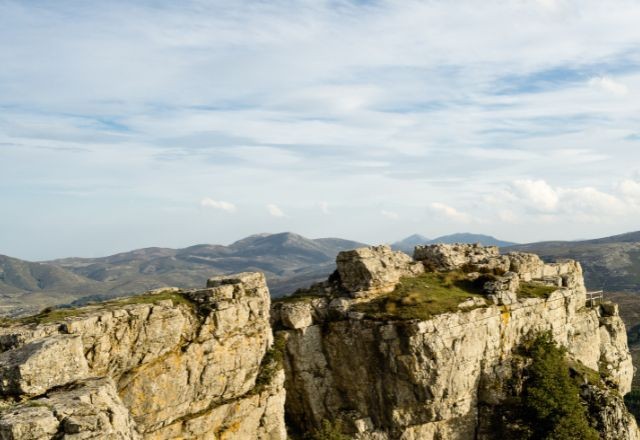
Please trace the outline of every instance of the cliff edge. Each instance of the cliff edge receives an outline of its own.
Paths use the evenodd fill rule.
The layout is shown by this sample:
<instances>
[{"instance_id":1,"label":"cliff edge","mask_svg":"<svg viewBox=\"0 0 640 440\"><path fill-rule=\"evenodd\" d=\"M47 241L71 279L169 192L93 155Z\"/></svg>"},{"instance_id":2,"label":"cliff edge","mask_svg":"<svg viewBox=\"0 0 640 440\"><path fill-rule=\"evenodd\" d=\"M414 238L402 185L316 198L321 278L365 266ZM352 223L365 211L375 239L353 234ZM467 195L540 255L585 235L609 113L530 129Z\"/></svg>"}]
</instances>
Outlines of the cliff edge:
<instances>
[{"instance_id":1,"label":"cliff edge","mask_svg":"<svg viewBox=\"0 0 640 440\"><path fill-rule=\"evenodd\" d=\"M435 245L416 248L413 259L385 246L365 248L339 254L336 271L330 279L275 304L272 310L273 325L286 340L285 362L287 398L286 409L291 430L303 432L320 427L323 420L340 421L353 437L360 439L496 439L495 416L517 391L513 384L521 381L527 360L517 353L538 334L549 332L555 342L565 348L572 374L579 376L582 404L589 409L590 422L603 439L639 439L635 420L627 411L621 397L629 391L633 372L624 326L613 303L587 303L580 263L569 260L546 265L537 255L522 253L499 254L498 248L475 245Z\"/></svg>"},{"instance_id":2,"label":"cliff edge","mask_svg":"<svg viewBox=\"0 0 640 440\"><path fill-rule=\"evenodd\" d=\"M625 407L622 396L629 391L633 373L625 329L615 304L587 299L580 264L570 260L547 264L534 254L519 253L500 254L497 248L474 245L435 245L416 248L413 258L382 245L339 253L336 271L328 280L271 304L263 274L246 273L209 279L206 289L164 289L137 296L75 309L53 309L34 316L0 322L0 440L79 439L148 439L283 440L316 433L333 425L351 438L377 440L478 440L515 437L499 434L505 426L519 428L513 409L525 394L535 363L531 341L546 340L544 347L563 362L559 377L566 373L575 408L587 418L585 430L605 440L640 440L637 424ZM549 371L549 365L534 371Z\"/></svg>"},{"instance_id":3,"label":"cliff edge","mask_svg":"<svg viewBox=\"0 0 640 440\"><path fill-rule=\"evenodd\" d=\"M57 309L17 322L5 322L0 332L0 439L210 439L215 438L252 439L285 439L283 370L267 356L273 340L269 320L270 299L263 275L256 273L242 273L234 276L211 278L206 289L183 291L171 289L79 309Z\"/></svg>"}]
</instances>

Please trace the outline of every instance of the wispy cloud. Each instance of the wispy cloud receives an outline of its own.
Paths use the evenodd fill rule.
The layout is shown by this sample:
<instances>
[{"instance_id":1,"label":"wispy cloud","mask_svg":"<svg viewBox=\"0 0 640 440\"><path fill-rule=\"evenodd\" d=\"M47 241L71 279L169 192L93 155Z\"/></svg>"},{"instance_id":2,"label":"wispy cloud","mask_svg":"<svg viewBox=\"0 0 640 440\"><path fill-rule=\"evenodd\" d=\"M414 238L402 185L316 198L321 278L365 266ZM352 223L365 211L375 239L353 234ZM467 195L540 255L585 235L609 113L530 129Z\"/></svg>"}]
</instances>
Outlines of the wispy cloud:
<instances>
[{"instance_id":1,"label":"wispy cloud","mask_svg":"<svg viewBox=\"0 0 640 440\"><path fill-rule=\"evenodd\" d=\"M470 223L472 219L469 215L461 212L455 208L440 202L434 202L429 205L430 210L438 215L442 216L448 220L461 223Z\"/></svg>"},{"instance_id":2,"label":"wispy cloud","mask_svg":"<svg viewBox=\"0 0 640 440\"><path fill-rule=\"evenodd\" d=\"M593 86L618 96L623 96L628 94L629 90L626 85L611 78L606 76L601 76L592 78L589 83Z\"/></svg>"},{"instance_id":3,"label":"wispy cloud","mask_svg":"<svg viewBox=\"0 0 640 440\"><path fill-rule=\"evenodd\" d=\"M329 205L329 203L325 201L322 201L318 203L318 205L320 209L323 214L328 215L331 213Z\"/></svg>"},{"instance_id":4,"label":"wispy cloud","mask_svg":"<svg viewBox=\"0 0 640 440\"><path fill-rule=\"evenodd\" d=\"M236 212L237 209L235 205L229 202L225 201L220 201L214 200L210 198L203 198L199 204L203 207L212 208L224 211L231 213Z\"/></svg>"},{"instance_id":5,"label":"wispy cloud","mask_svg":"<svg viewBox=\"0 0 640 440\"><path fill-rule=\"evenodd\" d=\"M274 204L269 204L268 203L267 208L268 211L271 216L280 218L282 217L286 217L285 213L276 205Z\"/></svg>"},{"instance_id":6,"label":"wispy cloud","mask_svg":"<svg viewBox=\"0 0 640 440\"><path fill-rule=\"evenodd\" d=\"M158 214L147 236L133 233L121 248L163 243L167 226L188 222L190 227L170 229L176 244L207 239L224 242L264 228L256 219L265 213L264 194L274 194L286 208L292 228L315 236L342 235L369 242L384 241L389 219L379 208L393 206L398 231L425 215L425 203L436 199L447 203L429 208L430 235L451 232L452 225L491 219L482 226L524 242L532 233L541 238L550 231L567 236L588 236L605 221L611 230L636 227L627 215L604 221L593 212L603 208L621 212L617 200L635 204L634 169L640 161L637 139L640 103L640 3L628 0L605 5L596 0L485 1L480 10L474 1L284 2L201 2L91 2L81 8L71 0L38 3L11 0L0 2L0 156L0 202L13 216L0 217L0 228L31 238L34 254L44 248L75 252L54 239L56 225L66 225L70 234L80 235L78 252L91 245L95 230L85 221L68 220L68 212L87 212L87 199L96 201L91 210L121 213L105 228L103 250L147 212L169 206L181 210L196 209L190 201L205 188L215 188L227 199L242 204L243 216L216 216L213 236L210 217ZM204 207L232 213L236 205L216 199ZM22 244L5 239L0 248L18 255ZM317 216L330 211L329 205L308 202L328 199L341 215ZM543 217L553 228L522 224ZM50 222L36 215L47 204ZM42 201L41 194L57 194ZM491 194L492 204L481 202Z\"/></svg>"}]
</instances>

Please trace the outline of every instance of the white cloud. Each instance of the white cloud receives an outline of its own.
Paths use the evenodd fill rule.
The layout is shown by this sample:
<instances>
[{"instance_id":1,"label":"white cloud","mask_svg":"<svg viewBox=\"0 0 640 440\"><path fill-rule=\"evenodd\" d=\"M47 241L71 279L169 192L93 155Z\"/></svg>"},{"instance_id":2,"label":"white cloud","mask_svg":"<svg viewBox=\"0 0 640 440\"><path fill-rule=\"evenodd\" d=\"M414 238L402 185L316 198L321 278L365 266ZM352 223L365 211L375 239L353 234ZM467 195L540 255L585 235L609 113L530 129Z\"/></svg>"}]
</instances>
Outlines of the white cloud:
<instances>
[{"instance_id":1,"label":"white cloud","mask_svg":"<svg viewBox=\"0 0 640 440\"><path fill-rule=\"evenodd\" d=\"M276 205L274 204L269 204L266 206L268 211L271 216L280 218L282 217L286 217L285 213Z\"/></svg>"},{"instance_id":2,"label":"white cloud","mask_svg":"<svg viewBox=\"0 0 640 440\"><path fill-rule=\"evenodd\" d=\"M613 79L613 78L606 76L593 77L595 78L590 79L589 83L592 87L596 87L613 94L618 96L622 96L627 95L629 91L628 87L624 84Z\"/></svg>"},{"instance_id":3,"label":"white cloud","mask_svg":"<svg viewBox=\"0 0 640 440\"><path fill-rule=\"evenodd\" d=\"M382 210L381 212L380 210L381 215L389 219L393 220L397 220L401 217L395 212L386 210Z\"/></svg>"},{"instance_id":4,"label":"white cloud","mask_svg":"<svg viewBox=\"0 0 640 440\"><path fill-rule=\"evenodd\" d=\"M443 203L438 202L434 202L430 204L430 210L450 220L461 223L468 223L472 220L470 216L464 213L463 213L452 207Z\"/></svg>"},{"instance_id":5,"label":"white cloud","mask_svg":"<svg viewBox=\"0 0 640 440\"><path fill-rule=\"evenodd\" d=\"M584 187L580 188L576 188L560 189L561 200L560 204L562 211L570 215L573 214L577 215L592 216L597 219L619 215L624 213L626 209L625 204L616 196L603 192L592 187Z\"/></svg>"},{"instance_id":6,"label":"white cloud","mask_svg":"<svg viewBox=\"0 0 640 440\"><path fill-rule=\"evenodd\" d=\"M212 208L222 210L231 213L236 212L237 209L235 205L229 202L225 201L220 201L214 200L210 198L203 198L199 204L203 207Z\"/></svg>"},{"instance_id":7,"label":"white cloud","mask_svg":"<svg viewBox=\"0 0 640 440\"><path fill-rule=\"evenodd\" d=\"M502 222L507 223L515 223L519 220L517 215L513 210L509 209L503 209L498 212L498 217Z\"/></svg>"},{"instance_id":8,"label":"white cloud","mask_svg":"<svg viewBox=\"0 0 640 440\"><path fill-rule=\"evenodd\" d=\"M318 203L318 205L323 214L328 215L330 214L330 211L328 202L324 201L322 201Z\"/></svg>"},{"instance_id":9,"label":"white cloud","mask_svg":"<svg viewBox=\"0 0 640 440\"><path fill-rule=\"evenodd\" d=\"M626 203L623 199L631 200L640 195L640 184L632 180L626 179L616 186L616 192L606 192L591 186L577 187L554 187L543 180L520 180L512 183L514 197L508 201L510 210L523 209L530 212L532 210L537 213L536 219L541 222L552 223L572 222L577 220L583 222L612 222L619 218L636 213L636 207ZM507 218L502 219L507 222Z\"/></svg>"},{"instance_id":10,"label":"white cloud","mask_svg":"<svg viewBox=\"0 0 640 440\"><path fill-rule=\"evenodd\" d=\"M282 205L299 206L331 196L331 207L340 206L340 218L322 216L328 205L297 212L289 227L312 236L339 235L371 242L382 240L389 226L379 207L393 207L407 222L424 217L424 199L447 201L432 218L434 229L489 217L510 226L513 240L525 240L533 229L541 239L550 227L520 227L530 219L546 221L567 237L593 236L589 224L578 230L571 222L575 215L606 216L608 208L623 213L617 200L638 206L634 180L614 186L609 176L629 176L640 161L640 143L628 134L637 132L640 97L640 71L633 48L640 47L640 1L615 2L562 0L514 1L488 0L478 9L476 0L445 1L313 2L231 2L188 0L181 2L88 2L79 21L75 3L64 0L38 6L19 0L0 1L0 50L4 68L0 74L0 140L2 204L13 215L0 217L0 227L16 237L13 247L0 243L5 252L16 252L27 239L35 251L72 252L66 243L53 245L48 237L61 237L36 211L43 208L38 194L52 194L48 208L66 220L69 211L86 212L86 199L105 200L105 209L122 213L99 235L111 242L140 217L140 207L182 206L203 188L224 188L224 197L264 211L263 194L277 194ZM259 217L217 215L213 236L210 217L198 230L197 219L177 215L156 216L155 222L191 223L185 228L149 228L146 243L133 233L121 247L162 244L171 239L176 246L204 239L225 242L262 229ZM632 215L609 216L613 228L635 227ZM215 200L208 208L232 212L236 209ZM79 219L65 223L71 234L82 225ZM91 240L78 240L79 248L93 246ZM27 231L25 217L34 225Z\"/></svg>"},{"instance_id":11,"label":"white cloud","mask_svg":"<svg viewBox=\"0 0 640 440\"><path fill-rule=\"evenodd\" d=\"M632 200L640 202L640 182L635 180L629 179L625 179L619 183L618 188L622 195Z\"/></svg>"},{"instance_id":12,"label":"white cloud","mask_svg":"<svg viewBox=\"0 0 640 440\"><path fill-rule=\"evenodd\" d=\"M516 195L520 197L522 201L529 205L533 209L544 212L550 212L555 211L558 206L560 198L556 190L551 187L548 183L543 180L518 180L513 183L513 187Z\"/></svg>"}]
</instances>

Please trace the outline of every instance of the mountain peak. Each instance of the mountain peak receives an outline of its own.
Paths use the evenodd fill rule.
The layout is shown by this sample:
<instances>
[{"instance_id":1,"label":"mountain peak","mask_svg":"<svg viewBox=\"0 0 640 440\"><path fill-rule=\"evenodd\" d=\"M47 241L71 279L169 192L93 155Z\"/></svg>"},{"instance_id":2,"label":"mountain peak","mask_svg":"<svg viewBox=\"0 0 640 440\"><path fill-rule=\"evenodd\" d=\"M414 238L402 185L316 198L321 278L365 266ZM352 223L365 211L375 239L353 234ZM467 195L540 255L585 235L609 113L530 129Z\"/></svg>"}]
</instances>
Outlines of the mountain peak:
<instances>
[{"instance_id":1,"label":"mountain peak","mask_svg":"<svg viewBox=\"0 0 640 440\"><path fill-rule=\"evenodd\" d=\"M418 245L434 244L439 243L449 244L458 243L479 243L485 246L495 246L504 247L514 245L515 243L504 241L488 235L464 232L462 233L456 233L439 237L434 239L429 239L419 234L414 234L409 236L404 239L397 242L392 245L393 249L401 250L408 253L412 253L415 246Z\"/></svg>"}]
</instances>

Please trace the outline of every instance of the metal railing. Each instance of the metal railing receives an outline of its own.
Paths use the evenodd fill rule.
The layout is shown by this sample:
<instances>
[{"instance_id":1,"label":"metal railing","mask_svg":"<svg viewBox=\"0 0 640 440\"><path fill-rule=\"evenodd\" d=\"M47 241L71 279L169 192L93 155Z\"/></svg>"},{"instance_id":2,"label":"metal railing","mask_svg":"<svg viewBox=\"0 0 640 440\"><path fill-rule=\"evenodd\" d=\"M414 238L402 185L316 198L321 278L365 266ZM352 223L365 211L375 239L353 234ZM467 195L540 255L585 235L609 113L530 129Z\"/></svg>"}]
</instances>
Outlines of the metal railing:
<instances>
[{"instance_id":1,"label":"metal railing","mask_svg":"<svg viewBox=\"0 0 640 440\"><path fill-rule=\"evenodd\" d=\"M604 291L602 290L597 290L599 291L595 291L587 292L586 296L587 302L588 307L593 307L598 304L602 303L602 302L604 298Z\"/></svg>"}]
</instances>

